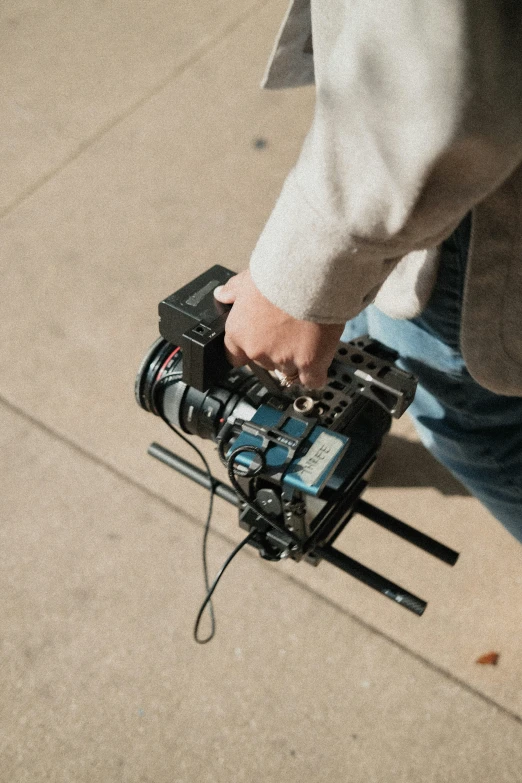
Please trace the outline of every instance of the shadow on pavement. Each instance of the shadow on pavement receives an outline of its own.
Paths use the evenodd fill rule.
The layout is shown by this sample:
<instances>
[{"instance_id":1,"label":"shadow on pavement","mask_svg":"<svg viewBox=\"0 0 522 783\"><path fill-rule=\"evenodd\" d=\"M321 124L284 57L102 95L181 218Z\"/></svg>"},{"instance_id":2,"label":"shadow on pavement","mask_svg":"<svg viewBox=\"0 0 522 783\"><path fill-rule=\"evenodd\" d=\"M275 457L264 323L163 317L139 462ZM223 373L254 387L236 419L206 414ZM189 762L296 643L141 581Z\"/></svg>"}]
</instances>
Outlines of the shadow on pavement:
<instances>
[{"instance_id":1,"label":"shadow on pavement","mask_svg":"<svg viewBox=\"0 0 522 783\"><path fill-rule=\"evenodd\" d=\"M436 461L421 443L407 440L392 434L386 437L376 462L370 481L372 487L433 487L445 495L452 495L469 496L467 489L454 478L449 471Z\"/></svg>"}]
</instances>

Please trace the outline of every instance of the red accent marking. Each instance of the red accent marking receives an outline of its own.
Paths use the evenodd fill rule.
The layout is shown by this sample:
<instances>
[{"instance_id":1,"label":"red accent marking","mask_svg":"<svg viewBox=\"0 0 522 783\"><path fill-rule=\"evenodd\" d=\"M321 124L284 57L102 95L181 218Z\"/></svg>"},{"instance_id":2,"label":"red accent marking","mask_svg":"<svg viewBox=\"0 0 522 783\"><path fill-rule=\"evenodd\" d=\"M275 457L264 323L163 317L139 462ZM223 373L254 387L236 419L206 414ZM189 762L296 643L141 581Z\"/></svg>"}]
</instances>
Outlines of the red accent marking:
<instances>
[{"instance_id":1,"label":"red accent marking","mask_svg":"<svg viewBox=\"0 0 522 783\"><path fill-rule=\"evenodd\" d=\"M157 379L157 380L161 380L162 374L164 370L172 358L181 350L180 347L176 347L168 357L163 364L158 374Z\"/></svg>"}]
</instances>

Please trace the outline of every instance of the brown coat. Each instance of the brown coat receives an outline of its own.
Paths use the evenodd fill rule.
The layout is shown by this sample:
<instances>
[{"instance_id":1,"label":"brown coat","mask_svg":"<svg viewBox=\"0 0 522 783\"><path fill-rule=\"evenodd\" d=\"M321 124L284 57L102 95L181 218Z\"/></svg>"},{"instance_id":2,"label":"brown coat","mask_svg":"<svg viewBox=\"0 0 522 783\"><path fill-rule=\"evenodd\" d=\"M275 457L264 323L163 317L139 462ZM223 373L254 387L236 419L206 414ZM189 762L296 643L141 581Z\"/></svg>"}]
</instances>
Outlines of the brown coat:
<instances>
[{"instance_id":1,"label":"brown coat","mask_svg":"<svg viewBox=\"0 0 522 783\"><path fill-rule=\"evenodd\" d=\"M271 89L316 83L316 108L314 121L296 165L287 178L281 194L251 258L251 272L256 285L269 300L297 318L337 323L353 317L371 301L392 317L407 318L416 315L428 300L436 273L437 245L447 237L469 210L473 210L472 239L467 273L461 337L462 349L469 370L479 382L497 393L522 396L522 6L519 0L398 0L391 5L380 0L311 0L294 0L284 23L263 85Z\"/></svg>"}]
</instances>

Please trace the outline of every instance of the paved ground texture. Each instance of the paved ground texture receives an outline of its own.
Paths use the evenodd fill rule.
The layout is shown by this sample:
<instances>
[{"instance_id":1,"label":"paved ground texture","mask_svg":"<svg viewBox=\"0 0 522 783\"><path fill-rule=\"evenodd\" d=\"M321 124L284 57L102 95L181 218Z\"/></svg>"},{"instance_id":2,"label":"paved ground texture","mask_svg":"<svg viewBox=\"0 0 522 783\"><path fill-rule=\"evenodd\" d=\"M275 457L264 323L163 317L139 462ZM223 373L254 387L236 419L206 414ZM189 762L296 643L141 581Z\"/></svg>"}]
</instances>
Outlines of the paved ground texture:
<instances>
[{"instance_id":1,"label":"paved ground texture","mask_svg":"<svg viewBox=\"0 0 522 783\"><path fill-rule=\"evenodd\" d=\"M453 570L358 517L339 539L343 550L430 601L420 619L327 565L267 564L250 551L237 556L216 594L217 636L210 645L197 646L191 630L203 593L200 553L207 494L145 455L152 439L189 456L157 419L139 410L133 399L134 374L145 351L156 335L156 302L214 263L243 268L309 126L313 108L313 89L265 94L257 87L285 6L284 0L208 2L113 0L7 0L0 6L0 254L1 262L0 427L0 783L240 783L332 783L520 783L522 779L522 551L491 516L423 452L407 419L400 422L384 448L367 498L463 553ZM214 573L241 535L229 506L218 500L209 551ZM492 650L501 654L497 665L478 665L476 659ZM204 443L205 452L216 468L215 453Z\"/></svg>"}]
</instances>

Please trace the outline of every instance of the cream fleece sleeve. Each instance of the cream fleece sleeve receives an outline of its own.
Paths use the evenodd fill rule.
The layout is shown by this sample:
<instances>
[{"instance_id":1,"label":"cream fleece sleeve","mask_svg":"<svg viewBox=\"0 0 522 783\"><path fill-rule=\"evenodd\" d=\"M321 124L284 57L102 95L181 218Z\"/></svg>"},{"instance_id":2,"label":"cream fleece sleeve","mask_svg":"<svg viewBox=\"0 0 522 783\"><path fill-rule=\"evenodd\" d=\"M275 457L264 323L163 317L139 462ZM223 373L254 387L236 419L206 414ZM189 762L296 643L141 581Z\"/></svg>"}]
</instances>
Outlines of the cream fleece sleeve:
<instances>
[{"instance_id":1,"label":"cream fleece sleeve","mask_svg":"<svg viewBox=\"0 0 522 783\"><path fill-rule=\"evenodd\" d=\"M318 1L312 4L316 85L317 92L314 121L297 163L284 184L283 190L252 255L250 267L255 286L273 303L295 317L320 322L341 322L359 313L374 297L404 255L436 245L451 232L468 210L499 185L519 162L522 151L522 8L517 0L500 4L495 0L397 0L391 5L380 0L331 0L327 3Z\"/></svg>"}]
</instances>

